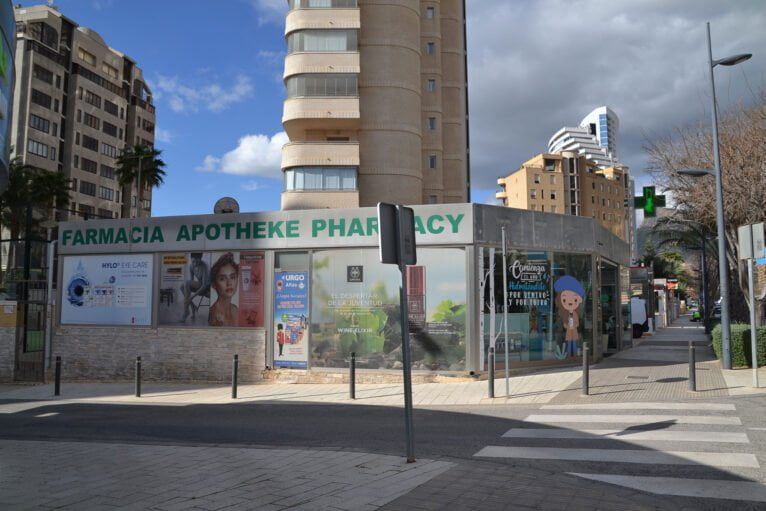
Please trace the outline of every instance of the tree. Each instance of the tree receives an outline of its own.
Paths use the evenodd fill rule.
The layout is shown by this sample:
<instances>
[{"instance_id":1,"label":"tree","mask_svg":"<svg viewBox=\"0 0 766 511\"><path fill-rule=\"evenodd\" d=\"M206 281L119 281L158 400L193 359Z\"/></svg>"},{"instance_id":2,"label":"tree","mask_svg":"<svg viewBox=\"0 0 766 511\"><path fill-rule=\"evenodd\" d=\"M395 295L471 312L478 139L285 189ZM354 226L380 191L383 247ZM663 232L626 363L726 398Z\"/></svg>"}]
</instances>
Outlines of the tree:
<instances>
[{"instance_id":1,"label":"tree","mask_svg":"<svg viewBox=\"0 0 766 511\"><path fill-rule=\"evenodd\" d=\"M11 241L9 253L9 267L15 266L17 255L24 252L17 247L24 233L24 237L38 234L40 221L47 218L52 218L53 208L65 208L69 205L70 180L61 173L49 171L22 163L20 157L10 161L8 188L0 196L0 221L7 230ZM30 222L29 228L25 230L28 218Z\"/></svg>"},{"instance_id":2,"label":"tree","mask_svg":"<svg viewBox=\"0 0 766 511\"><path fill-rule=\"evenodd\" d=\"M737 226L766 221L766 102L766 90L753 106L741 106L721 116L719 124L720 151L726 231L726 259L732 275L737 274L740 292L738 300L734 295L736 289L732 290L732 316L743 321L747 316L745 304L747 299L746 267L739 262L737 240ZM716 232L715 176L706 176L697 178L678 175L676 171L686 168L714 168L710 127L704 122L696 126L676 128L672 136L648 142L645 148L650 158L649 168L656 184L672 191L677 209L677 217L698 223L710 232Z\"/></svg>"},{"instance_id":3,"label":"tree","mask_svg":"<svg viewBox=\"0 0 766 511\"><path fill-rule=\"evenodd\" d=\"M166 175L164 162L160 157L162 151L151 146L139 145L124 147L117 159L117 167L115 171L120 185L124 187L136 183L138 188L138 216L140 216L143 187L147 186L154 188L161 186ZM140 174L141 183L137 183Z\"/></svg>"}]
</instances>

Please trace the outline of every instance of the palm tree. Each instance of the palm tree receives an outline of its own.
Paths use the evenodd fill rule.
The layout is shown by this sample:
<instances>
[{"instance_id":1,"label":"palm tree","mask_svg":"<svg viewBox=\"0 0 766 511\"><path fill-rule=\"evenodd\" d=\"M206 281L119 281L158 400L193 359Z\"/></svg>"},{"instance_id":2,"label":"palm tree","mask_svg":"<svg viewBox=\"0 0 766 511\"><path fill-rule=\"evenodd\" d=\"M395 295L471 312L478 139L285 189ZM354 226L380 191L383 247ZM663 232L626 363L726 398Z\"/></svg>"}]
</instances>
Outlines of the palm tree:
<instances>
[{"instance_id":1,"label":"palm tree","mask_svg":"<svg viewBox=\"0 0 766 511\"><path fill-rule=\"evenodd\" d=\"M139 145L124 147L117 159L117 167L115 171L120 185L124 187L137 183L138 199L137 216L141 217L142 199L142 190L147 185L153 188L162 186L166 172L164 171L165 163L160 157L162 151L151 146Z\"/></svg>"},{"instance_id":2,"label":"palm tree","mask_svg":"<svg viewBox=\"0 0 766 511\"><path fill-rule=\"evenodd\" d=\"M70 180L61 172L49 171L22 163L21 158L16 158L9 163L9 174L8 187L0 196L0 222L8 231L11 242L9 253L9 267L15 264L16 255L24 252L16 249L23 232L26 228L25 237L30 237L37 230L42 219L51 218L53 208L66 208L70 200ZM32 209L43 210L35 216Z\"/></svg>"}]
</instances>

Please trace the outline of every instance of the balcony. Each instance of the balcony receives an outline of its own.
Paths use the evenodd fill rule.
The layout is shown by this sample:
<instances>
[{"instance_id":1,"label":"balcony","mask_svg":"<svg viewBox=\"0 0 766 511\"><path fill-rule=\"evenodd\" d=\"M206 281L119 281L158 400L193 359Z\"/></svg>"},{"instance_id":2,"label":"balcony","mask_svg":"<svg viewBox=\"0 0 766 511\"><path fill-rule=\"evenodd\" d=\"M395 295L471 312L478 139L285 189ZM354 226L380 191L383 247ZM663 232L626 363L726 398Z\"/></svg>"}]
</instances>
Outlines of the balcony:
<instances>
[{"instance_id":1,"label":"balcony","mask_svg":"<svg viewBox=\"0 0 766 511\"><path fill-rule=\"evenodd\" d=\"M300 140L306 130L316 129L329 130L355 130L359 128L360 114L359 97L300 97L285 100L284 104L282 122L285 130L291 140Z\"/></svg>"},{"instance_id":2,"label":"balcony","mask_svg":"<svg viewBox=\"0 0 766 511\"><path fill-rule=\"evenodd\" d=\"M360 73L360 57L358 52L298 52L287 55L285 62L284 79L297 74L314 73Z\"/></svg>"},{"instance_id":3,"label":"balcony","mask_svg":"<svg viewBox=\"0 0 766 511\"><path fill-rule=\"evenodd\" d=\"M359 194L358 190L339 191L330 191L318 190L316 191L295 191L283 192L281 195L281 210L321 209L330 207L333 208L359 208Z\"/></svg>"},{"instance_id":4,"label":"balcony","mask_svg":"<svg viewBox=\"0 0 766 511\"><path fill-rule=\"evenodd\" d=\"M283 145L281 168L286 168L304 166L359 166L359 142L291 142Z\"/></svg>"},{"instance_id":5,"label":"balcony","mask_svg":"<svg viewBox=\"0 0 766 511\"><path fill-rule=\"evenodd\" d=\"M360 13L359 8L331 8L329 9L299 9L293 10L288 13L286 18L285 35L289 34L297 30L308 29L360 29Z\"/></svg>"}]
</instances>

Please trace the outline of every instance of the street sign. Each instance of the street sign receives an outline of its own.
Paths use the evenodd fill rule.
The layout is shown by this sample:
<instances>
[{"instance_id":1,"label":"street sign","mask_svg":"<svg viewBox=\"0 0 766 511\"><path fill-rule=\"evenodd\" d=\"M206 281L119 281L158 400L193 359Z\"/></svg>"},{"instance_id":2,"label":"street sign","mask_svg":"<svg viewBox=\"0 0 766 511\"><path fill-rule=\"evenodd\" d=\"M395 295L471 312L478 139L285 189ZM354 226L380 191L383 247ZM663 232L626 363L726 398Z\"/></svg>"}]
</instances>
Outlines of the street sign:
<instances>
[{"instance_id":1,"label":"street sign","mask_svg":"<svg viewBox=\"0 0 766 511\"><path fill-rule=\"evenodd\" d=\"M380 261L384 264L396 264L402 266L417 264L416 249L414 210L408 207L380 202L378 206L378 224Z\"/></svg>"},{"instance_id":2,"label":"street sign","mask_svg":"<svg viewBox=\"0 0 766 511\"><path fill-rule=\"evenodd\" d=\"M759 259L766 258L766 254L764 251L764 223L743 225L738 228L738 245L739 259Z\"/></svg>"}]
</instances>

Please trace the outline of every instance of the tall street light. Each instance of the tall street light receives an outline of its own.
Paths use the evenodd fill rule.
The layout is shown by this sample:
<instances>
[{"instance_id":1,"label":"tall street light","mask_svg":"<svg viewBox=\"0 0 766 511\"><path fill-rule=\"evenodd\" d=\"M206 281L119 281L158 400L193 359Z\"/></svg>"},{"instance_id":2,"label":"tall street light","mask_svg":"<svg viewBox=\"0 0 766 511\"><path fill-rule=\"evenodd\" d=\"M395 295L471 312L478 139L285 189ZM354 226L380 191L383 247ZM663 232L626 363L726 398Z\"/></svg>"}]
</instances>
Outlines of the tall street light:
<instances>
[{"instance_id":1,"label":"tall street light","mask_svg":"<svg viewBox=\"0 0 766 511\"><path fill-rule=\"evenodd\" d=\"M724 211L722 173L720 162L717 110L714 77L714 67L718 65L729 66L738 64L751 58L752 54L738 54L713 61L710 31L710 23L706 22L712 106L713 145L715 172L703 169L688 169L679 173L693 175L714 174L716 179L716 192L717 224L721 302L722 352L723 369L732 369L731 358L730 317L729 299L728 264L726 254L725 220Z\"/></svg>"}]
</instances>

